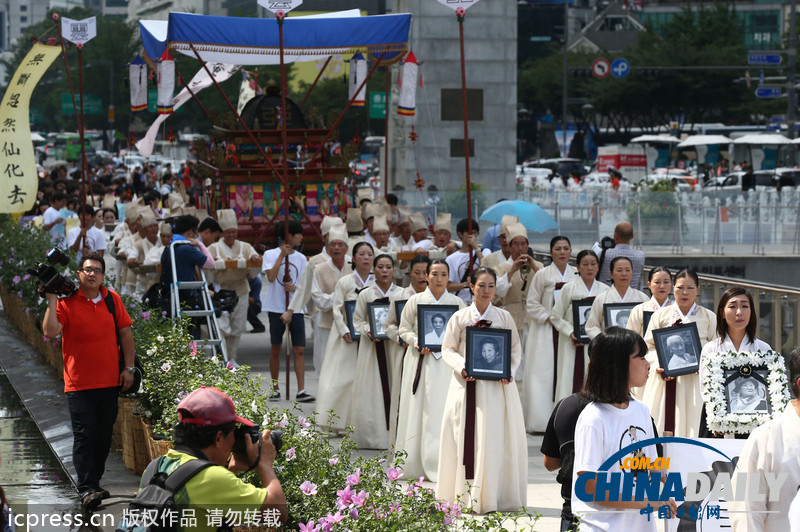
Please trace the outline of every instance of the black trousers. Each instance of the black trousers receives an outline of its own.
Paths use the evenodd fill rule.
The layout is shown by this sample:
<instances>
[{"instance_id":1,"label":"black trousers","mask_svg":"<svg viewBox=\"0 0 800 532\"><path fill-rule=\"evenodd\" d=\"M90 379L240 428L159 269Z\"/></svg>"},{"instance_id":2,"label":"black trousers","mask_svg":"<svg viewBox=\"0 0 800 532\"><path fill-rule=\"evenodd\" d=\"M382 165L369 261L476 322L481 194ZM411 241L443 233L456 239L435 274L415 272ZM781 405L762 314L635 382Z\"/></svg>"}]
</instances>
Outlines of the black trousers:
<instances>
[{"instance_id":1,"label":"black trousers","mask_svg":"<svg viewBox=\"0 0 800 532\"><path fill-rule=\"evenodd\" d=\"M249 303L248 308L247 316L247 320L254 329L259 329L266 328L264 324L259 318L259 314L261 310L261 305L257 303Z\"/></svg>"},{"instance_id":2,"label":"black trousers","mask_svg":"<svg viewBox=\"0 0 800 532\"><path fill-rule=\"evenodd\" d=\"M73 461L78 481L78 490L81 494L100 487L100 480L105 470L105 463L110 450L113 426L116 420L118 405L118 387L66 392L74 437L73 448Z\"/></svg>"}]
</instances>

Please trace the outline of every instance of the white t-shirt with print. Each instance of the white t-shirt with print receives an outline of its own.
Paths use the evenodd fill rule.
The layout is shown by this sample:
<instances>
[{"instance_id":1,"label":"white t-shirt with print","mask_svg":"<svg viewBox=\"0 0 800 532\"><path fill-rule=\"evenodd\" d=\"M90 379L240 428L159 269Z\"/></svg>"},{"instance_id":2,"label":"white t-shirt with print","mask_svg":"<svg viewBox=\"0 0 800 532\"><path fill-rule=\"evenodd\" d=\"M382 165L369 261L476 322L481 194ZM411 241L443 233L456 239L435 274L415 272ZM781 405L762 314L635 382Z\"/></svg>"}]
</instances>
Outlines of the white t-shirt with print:
<instances>
[{"instance_id":1,"label":"white t-shirt with print","mask_svg":"<svg viewBox=\"0 0 800 532\"><path fill-rule=\"evenodd\" d=\"M105 251L107 248L107 243L104 232L94 226L93 226L86 231L85 247L88 247L90 251ZM69 247L73 245L80 235L81 228L79 226L71 229L67 234L67 246ZM82 247L78 248L76 259L79 263L82 256Z\"/></svg>"},{"instance_id":2,"label":"white t-shirt with print","mask_svg":"<svg viewBox=\"0 0 800 532\"><path fill-rule=\"evenodd\" d=\"M281 250L279 247L265 252L262 261L262 273L264 273L264 282L268 285L267 293L262 302L262 311L269 312L282 313L286 311L286 303L284 286L285 264L285 258L281 259L281 264L274 282L269 282L266 277L266 272L272 268L280 257ZM308 261L306 257L302 253L295 251L289 257L289 263L290 285L298 286L303 271ZM294 296L294 291L289 292L289 302Z\"/></svg>"}]
</instances>

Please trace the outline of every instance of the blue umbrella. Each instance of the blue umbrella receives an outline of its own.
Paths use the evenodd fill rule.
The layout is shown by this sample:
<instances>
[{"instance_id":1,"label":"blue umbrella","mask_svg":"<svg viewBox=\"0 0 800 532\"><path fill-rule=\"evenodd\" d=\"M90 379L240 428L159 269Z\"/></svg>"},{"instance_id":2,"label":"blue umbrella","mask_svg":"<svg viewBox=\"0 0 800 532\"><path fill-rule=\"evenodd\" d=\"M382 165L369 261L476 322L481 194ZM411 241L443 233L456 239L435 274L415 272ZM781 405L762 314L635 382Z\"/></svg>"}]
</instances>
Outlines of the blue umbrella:
<instances>
[{"instance_id":1,"label":"blue umbrella","mask_svg":"<svg viewBox=\"0 0 800 532\"><path fill-rule=\"evenodd\" d=\"M480 215L480 219L490 221L500 225L503 215L517 216L521 224L528 230L538 232L543 232L559 228L558 224L553 217L538 205L534 203L518 200L505 200L497 203L488 208Z\"/></svg>"}]
</instances>

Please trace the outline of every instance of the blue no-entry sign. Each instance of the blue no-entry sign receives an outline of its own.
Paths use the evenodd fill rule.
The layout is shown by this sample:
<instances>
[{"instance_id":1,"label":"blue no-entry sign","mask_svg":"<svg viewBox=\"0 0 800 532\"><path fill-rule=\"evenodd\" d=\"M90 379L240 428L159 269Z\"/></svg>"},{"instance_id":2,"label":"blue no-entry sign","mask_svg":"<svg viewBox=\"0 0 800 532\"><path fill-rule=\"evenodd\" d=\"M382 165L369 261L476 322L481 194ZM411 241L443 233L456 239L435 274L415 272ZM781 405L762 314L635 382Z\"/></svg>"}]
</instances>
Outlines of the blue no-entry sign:
<instances>
[{"instance_id":1,"label":"blue no-entry sign","mask_svg":"<svg viewBox=\"0 0 800 532\"><path fill-rule=\"evenodd\" d=\"M611 72L613 76L618 78L622 78L626 77L629 73L630 69L630 65L628 61L620 58L613 61L611 68Z\"/></svg>"},{"instance_id":2,"label":"blue no-entry sign","mask_svg":"<svg viewBox=\"0 0 800 532\"><path fill-rule=\"evenodd\" d=\"M748 65L779 65L782 61L782 56L777 53L748 53Z\"/></svg>"},{"instance_id":3,"label":"blue no-entry sign","mask_svg":"<svg viewBox=\"0 0 800 532\"><path fill-rule=\"evenodd\" d=\"M757 98L779 98L781 95L781 89L777 87L760 87L756 89L755 94Z\"/></svg>"}]
</instances>

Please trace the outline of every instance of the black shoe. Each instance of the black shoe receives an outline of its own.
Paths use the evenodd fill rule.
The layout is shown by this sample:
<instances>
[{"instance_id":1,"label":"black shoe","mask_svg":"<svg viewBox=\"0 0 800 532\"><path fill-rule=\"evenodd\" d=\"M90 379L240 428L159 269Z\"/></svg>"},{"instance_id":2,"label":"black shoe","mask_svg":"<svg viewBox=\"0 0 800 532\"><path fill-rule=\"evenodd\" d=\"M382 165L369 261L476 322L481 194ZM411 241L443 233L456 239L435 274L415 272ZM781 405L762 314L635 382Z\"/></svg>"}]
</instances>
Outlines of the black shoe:
<instances>
[{"instance_id":1,"label":"black shoe","mask_svg":"<svg viewBox=\"0 0 800 532\"><path fill-rule=\"evenodd\" d=\"M297 394L296 397L296 401L304 403L309 402L313 402L315 401L315 397L311 395L304 391L302 392Z\"/></svg>"},{"instance_id":2,"label":"black shoe","mask_svg":"<svg viewBox=\"0 0 800 532\"><path fill-rule=\"evenodd\" d=\"M83 509L88 512L94 510L99 507L101 503L102 497L100 493L96 491L92 491L83 495L81 502Z\"/></svg>"},{"instance_id":3,"label":"black shoe","mask_svg":"<svg viewBox=\"0 0 800 532\"><path fill-rule=\"evenodd\" d=\"M96 492L100 495L101 499L104 500L110 498L110 494L108 490L102 488L98 488Z\"/></svg>"},{"instance_id":4,"label":"black shoe","mask_svg":"<svg viewBox=\"0 0 800 532\"><path fill-rule=\"evenodd\" d=\"M266 331L266 329L263 325L262 327L254 328L249 332L253 333L262 333Z\"/></svg>"},{"instance_id":5,"label":"black shoe","mask_svg":"<svg viewBox=\"0 0 800 532\"><path fill-rule=\"evenodd\" d=\"M279 390L275 390L272 394L269 395L269 401L274 401L272 402L280 401L281 399L281 394Z\"/></svg>"}]
</instances>

